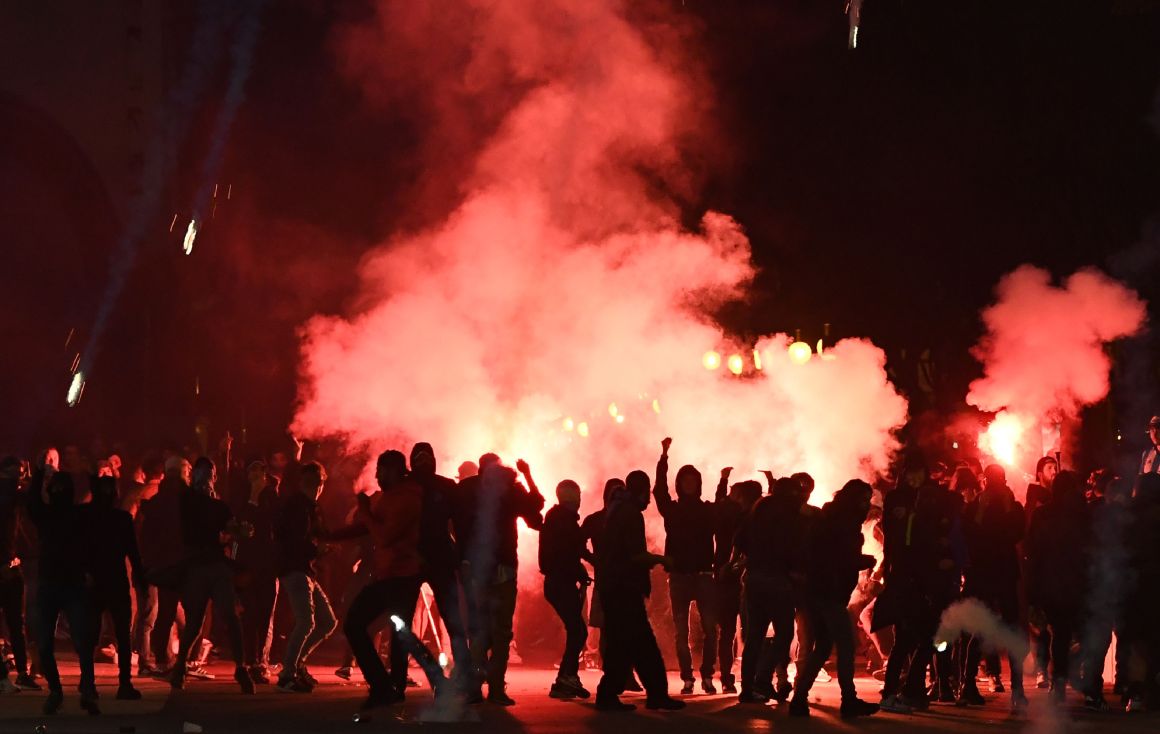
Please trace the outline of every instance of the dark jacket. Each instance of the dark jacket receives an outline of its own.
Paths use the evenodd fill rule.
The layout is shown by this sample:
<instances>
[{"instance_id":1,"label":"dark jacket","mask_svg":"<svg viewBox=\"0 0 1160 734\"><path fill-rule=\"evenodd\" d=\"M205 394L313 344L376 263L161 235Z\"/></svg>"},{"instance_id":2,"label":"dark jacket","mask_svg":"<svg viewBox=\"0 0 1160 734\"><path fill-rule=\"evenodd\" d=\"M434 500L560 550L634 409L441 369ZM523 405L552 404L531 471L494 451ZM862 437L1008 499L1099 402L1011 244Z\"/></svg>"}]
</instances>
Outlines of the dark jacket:
<instances>
[{"instance_id":1,"label":"dark jacket","mask_svg":"<svg viewBox=\"0 0 1160 734\"><path fill-rule=\"evenodd\" d=\"M596 558L596 585L600 594L605 597L611 594L639 594L647 598L651 592L650 570L652 565L647 556L648 552L643 515L639 508L626 498L612 503L605 511L605 525L598 544L600 550Z\"/></svg>"},{"instance_id":2,"label":"dark jacket","mask_svg":"<svg viewBox=\"0 0 1160 734\"><path fill-rule=\"evenodd\" d=\"M805 512L800 495L793 493L776 493L760 499L743 521L735 540L736 550L745 556L745 567L747 572L783 578L799 575L804 569L806 543L810 514Z\"/></svg>"},{"instance_id":3,"label":"dark jacket","mask_svg":"<svg viewBox=\"0 0 1160 734\"><path fill-rule=\"evenodd\" d=\"M160 483L157 494L140 504L136 518L138 546L144 565L150 575L164 575L184 560L185 552L181 531L181 497L189 489L179 477L167 477ZM151 583L156 583L158 579L151 579Z\"/></svg>"},{"instance_id":4,"label":"dark jacket","mask_svg":"<svg viewBox=\"0 0 1160 734\"><path fill-rule=\"evenodd\" d=\"M671 573L686 573L713 572L715 564L714 538L716 526L716 508L714 504L694 497L679 495L675 502L670 494L667 483L667 457L663 456L658 461L653 493L657 508L663 519L666 534L665 543L665 554L672 559ZM678 471L676 483L679 488L683 476L697 471L690 466L685 466Z\"/></svg>"},{"instance_id":5,"label":"dark jacket","mask_svg":"<svg viewBox=\"0 0 1160 734\"><path fill-rule=\"evenodd\" d=\"M967 542L969 561L963 573L965 586L970 594L976 588L991 593L1005 592L1017 586L1020 575L1019 553L1017 547L1023 537L1027 524L1024 509L1007 486L987 488L963 508L962 517L963 532Z\"/></svg>"},{"instance_id":6,"label":"dark jacket","mask_svg":"<svg viewBox=\"0 0 1160 734\"><path fill-rule=\"evenodd\" d=\"M558 504L547 512L541 529L538 555L540 571L545 575L559 576L571 580L581 581L588 579L588 575L582 564L582 560L592 561L592 556L587 549L587 537L580 525L578 512Z\"/></svg>"},{"instance_id":7,"label":"dark jacket","mask_svg":"<svg viewBox=\"0 0 1160 734\"><path fill-rule=\"evenodd\" d=\"M452 535L453 504L457 487L453 480L434 473L429 474L413 473L412 478L419 483L423 490L419 546L425 569L434 572L448 573L454 571L459 562L459 551Z\"/></svg>"},{"instance_id":8,"label":"dark jacket","mask_svg":"<svg viewBox=\"0 0 1160 734\"><path fill-rule=\"evenodd\" d=\"M316 574L313 563L318 554L317 539L325 535L325 526L315 500L308 497L300 491L292 491L283 495L274 530L274 536L277 547L277 573L279 577L294 573L303 573L312 577Z\"/></svg>"},{"instance_id":9,"label":"dark jacket","mask_svg":"<svg viewBox=\"0 0 1160 734\"><path fill-rule=\"evenodd\" d=\"M1063 610L1082 611L1085 605L1092 538L1092 520L1091 511L1078 487L1069 488L1066 482L1059 482L1058 490L1048 502L1036 510L1032 518L1025 545L1027 561L1027 597L1030 604L1045 610Z\"/></svg>"},{"instance_id":10,"label":"dark jacket","mask_svg":"<svg viewBox=\"0 0 1160 734\"><path fill-rule=\"evenodd\" d=\"M457 539L461 526L466 533L467 559L486 575L497 566L516 568L518 564L518 520L523 518L530 528L538 529L542 523L540 512L544 505L544 498L539 494L524 488L515 478L513 470L502 466L487 467L481 476L469 478L459 486L459 509L455 516L462 518L456 525Z\"/></svg>"},{"instance_id":11,"label":"dark jacket","mask_svg":"<svg viewBox=\"0 0 1160 734\"><path fill-rule=\"evenodd\" d=\"M18 483L16 479L0 479L0 568L6 567L16 556L16 538L19 510L24 498L24 493L18 490Z\"/></svg>"},{"instance_id":12,"label":"dark jacket","mask_svg":"<svg viewBox=\"0 0 1160 734\"><path fill-rule=\"evenodd\" d=\"M937 604L947 601L958 592L963 565L967 562L967 550L961 522L961 498L933 483L927 483L918 489L902 486L888 493L884 499L882 527L883 535L883 568L887 591L901 587Z\"/></svg>"},{"instance_id":13,"label":"dark jacket","mask_svg":"<svg viewBox=\"0 0 1160 734\"><path fill-rule=\"evenodd\" d=\"M810 552L807 559L808 579L807 585L811 593L821 599L846 606L858 583L860 571L873 567L876 559L862 553L863 537L861 529L866 513L839 495L823 507L817 521L813 526L809 543Z\"/></svg>"},{"instance_id":14,"label":"dark jacket","mask_svg":"<svg viewBox=\"0 0 1160 734\"><path fill-rule=\"evenodd\" d=\"M251 501L248 495L243 498L239 497L233 509L234 514L239 522L249 523L253 530L252 536L237 538L237 549L234 558L240 570L260 578L267 578L276 575L279 555L274 535L279 516L279 502L276 483L270 482L259 492L256 503Z\"/></svg>"},{"instance_id":15,"label":"dark jacket","mask_svg":"<svg viewBox=\"0 0 1160 734\"><path fill-rule=\"evenodd\" d=\"M67 498L60 494L60 501L51 496L48 504L44 502L39 490L43 483L43 476L34 477L27 496L27 507L30 519L35 526L39 541L40 558L37 582L42 585L47 584L80 587L85 584L85 576L91 572L91 555L85 545L84 519L81 507L73 503L71 478L62 479L68 483L69 492Z\"/></svg>"},{"instance_id":16,"label":"dark jacket","mask_svg":"<svg viewBox=\"0 0 1160 734\"><path fill-rule=\"evenodd\" d=\"M225 555L222 539L234 516L224 501L202 491L192 489L181 496L181 534L185 547L187 559L193 563L211 563L224 561Z\"/></svg>"},{"instance_id":17,"label":"dark jacket","mask_svg":"<svg viewBox=\"0 0 1160 734\"><path fill-rule=\"evenodd\" d=\"M126 575L125 562L129 561L134 582L139 586L144 580L144 571L137 544L133 519L128 511L91 503L80 506L86 533L85 545L91 555L90 564L96 585L107 588L128 588L130 578Z\"/></svg>"}]
</instances>

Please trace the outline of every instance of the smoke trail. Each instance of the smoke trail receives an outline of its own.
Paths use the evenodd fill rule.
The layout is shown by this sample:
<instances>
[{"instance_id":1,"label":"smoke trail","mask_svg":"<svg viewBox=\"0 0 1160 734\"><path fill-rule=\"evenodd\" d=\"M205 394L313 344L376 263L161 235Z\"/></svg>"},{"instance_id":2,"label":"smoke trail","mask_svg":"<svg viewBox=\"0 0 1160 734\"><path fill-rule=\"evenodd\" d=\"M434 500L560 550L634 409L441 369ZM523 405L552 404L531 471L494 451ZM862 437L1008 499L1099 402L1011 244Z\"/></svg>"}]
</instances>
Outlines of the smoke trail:
<instances>
[{"instance_id":1,"label":"smoke trail","mask_svg":"<svg viewBox=\"0 0 1160 734\"><path fill-rule=\"evenodd\" d=\"M935 637L936 645L946 644L966 633L979 638L984 651L1005 650L1018 659L1026 657L1030 650L1026 634L1008 626L984 604L976 599L968 598L953 603L944 610Z\"/></svg>"},{"instance_id":2,"label":"smoke trail","mask_svg":"<svg viewBox=\"0 0 1160 734\"><path fill-rule=\"evenodd\" d=\"M1074 417L1081 408L1100 401L1108 394L1110 361L1103 348L1108 342L1137 333L1146 321L1145 304L1134 291L1094 269L1082 270L1068 277L1062 286L1053 286L1049 272L1026 264L1004 277L997 287L997 301L982 313L987 332L972 353L984 366L984 376L971 384L966 402L988 412L1002 411L995 421L1005 433L987 432L994 444L990 451L1006 463L1023 465L1029 456L1031 464L1042 452L1028 430L1044 422Z\"/></svg>"},{"instance_id":3,"label":"smoke trail","mask_svg":"<svg viewBox=\"0 0 1160 734\"><path fill-rule=\"evenodd\" d=\"M198 5L198 13L187 64L178 83L169 94L163 114L158 115L146 155L140 196L131 208L126 226L112 253L104 292L98 305L96 315L76 373L87 379L99 354L109 319L118 302L127 277L134 267L141 243L156 214L177 147L185 137L195 110L222 50L218 8L215 3L203 2ZM70 384L70 397L74 394Z\"/></svg>"},{"instance_id":4,"label":"smoke trail","mask_svg":"<svg viewBox=\"0 0 1160 734\"><path fill-rule=\"evenodd\" d=\"M252 0L242 11L231 52L232 62L227 90L215 121L209 151L203 163L200 185L195 196L189 233L183 246L187 255L192 253L194 238L207 210L221 164L230 127L243 100L245 85L252 67L253 53L260 27L261 13L265 0Z\"/></svg>"},{"instance_id":5,"label":"smoke trail","mask_svg":"<svg viewBox=\"0 0 1160 734\"><path fill-rule=\"evenodd\" d=\"M547 485L569 476L593 488L638 466L651 470L662 436L673 436L672 462L697 464L709 475L729 464L738 480L759 477L758 470L812 472L819 485L814 500L822 503L851 476L869 477L887 466L907 406L886 378L883 352L866 340L846 339L802 365L791 362L785 334L741 345L714 324L710 315L723 303L744 298L754 274L748 241L739 225L724 213L707 212L694 232L681 226L673 192L688 184L684 161L703 135L702 111L708 97L673 20L642 32L624 17L625 4L611 0L526 0L464 3L473 33L461 40L452 30L441 46L425 41L447 20L437 4L380 4L378 17L339 38L343 59L371 99L396 82L400 66L440 77L425 79L435 116L424 128L450 135L475 127L457 116L503 102L505 111L460 182L464 198L445 219L419 233L392 237L364 258L359 306L347 317L317 316L303 327L300 402L293 430L299 435L334 435L371 452L419 439L429 439L449 466L492 449L508 460L523 456ZM727 357L706 369L701 358L711 349ZM449 166L432 151L430 170L440 176ZM480 100L471 105L445 100L450 91ZM723 367L735 354L743 363L739 377ZM524 556L535 546L520 542Z\"/></svg>"}]
</instances>

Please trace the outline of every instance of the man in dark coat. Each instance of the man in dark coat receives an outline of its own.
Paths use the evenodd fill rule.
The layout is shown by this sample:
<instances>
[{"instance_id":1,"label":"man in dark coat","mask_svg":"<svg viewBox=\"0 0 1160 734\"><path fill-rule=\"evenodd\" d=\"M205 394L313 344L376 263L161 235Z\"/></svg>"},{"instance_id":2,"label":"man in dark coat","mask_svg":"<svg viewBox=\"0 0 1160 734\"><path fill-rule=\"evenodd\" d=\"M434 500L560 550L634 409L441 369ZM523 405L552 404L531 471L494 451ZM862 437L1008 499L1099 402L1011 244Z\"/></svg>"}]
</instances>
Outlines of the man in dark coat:
<instances>
[{"instance_id":1,"label":"man in dark coat","mask_svg":"<svg viewBox=\"0 0 1160 734\"><path fill-rule=\"evenodd\" d=\"M540 570L544 577L544 596L565 625L566 643L557 678L548 695L557 699L588 698L590 694L583 686L578 676L581 653L587 640L587 627L582 616L590 578L581 561L593 562L592 555L587 551L585 535L579 524L580 488L573 480L562 480L556 490L558 503L547 512L540 534L539 555Z\"/></svg>"}]
</instances>

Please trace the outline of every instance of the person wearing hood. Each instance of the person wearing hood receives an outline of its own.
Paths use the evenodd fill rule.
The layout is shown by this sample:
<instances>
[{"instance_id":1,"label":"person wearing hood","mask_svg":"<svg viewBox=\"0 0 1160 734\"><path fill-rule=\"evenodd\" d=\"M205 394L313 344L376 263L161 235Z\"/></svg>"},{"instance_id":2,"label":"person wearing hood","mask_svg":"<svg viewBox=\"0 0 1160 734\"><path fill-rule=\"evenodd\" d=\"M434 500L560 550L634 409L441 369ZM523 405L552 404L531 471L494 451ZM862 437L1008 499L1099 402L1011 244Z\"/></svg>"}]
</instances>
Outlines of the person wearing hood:
<instances>
[{"instance_id":1,"label":"person wearing hood","mask_svg":"<svg viewBox=\"0 0 1160 734\"><path fill-rule=\"evenodd\" d=\"M583 617L583 610L587 595L587 587L591 581L582 561L592 562L592 555L588 552L585 535L579 524L580 488L575 481L564 479L556 487L557 504L546 513L540 536L538 555L540 570L544 577L544 596L564 624L566 635L565 647L556 680L552 686L549 695L557 699L589 698L590 694L583 686L578 675L581 655L587 640L587 629Z\"/></svg>"},{"instance_id":2,"label":"person wearing hood","mask_svg":"<svg viewBox=\"0 0 1160 734\"><path fill-rule=\"evenodd\" d=\"M1050 633L1052 695L1057 702L1064 699L1070 675L1076 671L1069 670L1072 642L1079 632L1088 588L1087 570L1089 565L1092 536L1091 515L1079 477L1073 472L1064 470L1055 478L1051 499L1036 511L1032 518L1025 547L1028 574L1027 593L1030 618L1044 620Z\"/></svg>"},{"instance_id":3,"label":"person wearing hood","mask_svg":"<svg viewBox=\"0 0 1160 734\"><path fill-rule=\"evenodd\" d=\"M717 656L720 664L722 693L737 695L737 686L733 675L734 649L741 613L742 591L740 567L732 563L732 552L736 536L746 516L763 493L760 482L750 480L728 485L732 467L722 469L715 497L716 518L715 535L716 555L714 563L715 569L715 599L719 632Z\"/></svg>"},{"instance_id":4,"label":"person wearing hood","mask_svg":"<svg viewBox=\"0 0 1160 734\"><path fill-rule=\"evenodd\" d=\"M669 696L664 662L649 619L645 602L651 593L650 571L656 564L671 569L671 559L648 552L643 514L649 503L649 480L645 471L635 470L628 475L624 486L611 497L596 559L596 585L600 595L604 616L603 632L607 639L602 676L597 689L595 702L597 710L607 712L625 712L634 710L636 706L620 701L619 697L633 669L637 671L647 695L646 704L647 709L672 711L684 708L684 703Z\"/></svg>"},{"instance_id":5,"label":"person wearing hood","mask_svg":"<svg viewBox=\"0 0 1160 734\"><path fill-rule=\"evenodd\" d=\"M80 705L91 714L99 714L94 668L94 640L87 593L93 582L92 570L89 565L91 558L85 545L84 519L81 507L76 504L73 477L70 472L54 471L48 466L33 480L27 506L29 515L37 530L40 547L40 565L38 577L38 617L35 621L41 666L49 691L44 707L45 714L55 714L63 705L63 690L55 655L55 631L59 614L65 613L80 666Z\"/></svg>"},{"instance_id":6,"label":"person wearing hood","mask_svg":"<svg viewBox=\"0 0 1160 734\"><path fill-rule=\"evenodd\" d=\"M1007 484L1005 470L1000 466L992 463L984 471L983 491L962 509L962 523L970 560L963 572L963 597L978 599L997 613L1006 624L1019 629L1019 600L1020 565L1018 547L1027 526L1024 510ZM976 679L982 652L980 639L972 638L968 645L958 706L981 705L985 702L977 687ZM1018 710L1027 707L1027 699L1024 693L1022 659L1008 651L1011 680L1012 708ZM995 692L1003 690L997 682ZM999 678L997 667L992 677Z\"/></svg>"},{"instance_id":7,"label":"person wearing hood","mask_svg":"<svg viewBox=\"0 0 1160 734\"><path fill-rule=\"evenodd\" d=\"M22 689L39 690L40 686L29 674L27 641L25 631L25 597L26 583L22 567L22 560L17 554L17 533L20 510L25 501L25 493L20 491L21 465L16 457L8 456L0 460L0 610L3 614L14 659L16 676L14 685L8 679L8 672L5 662L0 658L0 692L8 685Z\"/></svg>"},{"instance_id":8,"label":"person wearing hood","mask_svg":"<svg viewBox=\"0 0 1160 734\"><path fill-rule=\"evenodd\" d=\"M461 686L469 684L471 666L471 655L465 626L460 607L460 589L458 576L459 552L451 532L454 497L457 489L454 481L437 473L434 449L429 443L419 442L413 446L410 456L410 475L423 489L423 504L420 525L419 550L423 565L422 581L429 585L451 642L456 677Z\"/></svg>"},{"instance_id":9,"label":"person wearing hood","mask_svg":"<svg viewBox=\"0 0 1160 734\"><path fill-rule=\"evenodd\" d=\"M699 471L691 465L681 466L676 475L676 501L670 494L668 484L668 452L672 438L662 440L662 452L657 465L653 495L665 528L665 555L672 559L672 567L669 573L669 595L674 626L676 651L683 686L682 695L692 694L695 686L689 640L689 612L692 604L696 603L703 634L700 671L702 691L708 694L717 693L713 680L717 649L717 625L714 576L715 554L714 546L716 519L715 505L701 499L702 481Z\"/></svg>"},{"instance_id":10,"label":"person wearing hood","mask_svg":"<svg viewBox=\"0 0 1160 734\"><path fill-rule=\"evenodd\" d=\"M132 586L139 588L145 585L144 572L138 551L132 517L129 512L118 508L117 481L112 477L97 477L92 484L92 501L82 506L84 526L88 534L85 543L91 555L90 561L94 583L91 591L93 628L90 634L94 638L98 635L101 616L106 612L110 615L115 635L119 670L119 686L116 696L117 700L139 700L141 695L132 684L132 657L131 653L132 605L130 577L126 573L126 560L132 570Z\"/></svg>"},{"instance_id":11,"label":"person wearing hood","mask_svg":"<svg viewBox=\"0 0 1160 734\"><path fill-rule=\"evenodd\" d=\"M243 534L227 504L215 495L216 468L212 460L201 456L192 469L190 488L180 496L180 533L185 549L185 568L181 588L181 603L186 615L186 623L181 635L176 659L170 675L170 685L178 691L184 687L190 653L201 632L208 605L212 601L216 618L224 621L235 666L234 677L245 694L254 694L254 684L245 666L245 656L241 626L236 611L236 598L233 569L225 554L223 542Z\"/></svg>"},{"instance_id":12,"label":"person wearing hood","mask_svg":"<svg viewBox=\"0 0 1160 734\"><path fill-rule=\"evenodd\" d=\"M862 553L862 527L869 513L872 488L867 482L855 479L846 483L822 509L807 542L809 551L806 563L806 610L814 636L814 646L804 666L798 669L789 711L790 716L809 716L809 691L833 647L837 655L837 672L842 697L840 713L844 719L871 715L879 711L879 706L858 699L854 683L854 633L847 606L862 571L872 569L876 564L876 558Z\"/></svg>"}]
</instances>

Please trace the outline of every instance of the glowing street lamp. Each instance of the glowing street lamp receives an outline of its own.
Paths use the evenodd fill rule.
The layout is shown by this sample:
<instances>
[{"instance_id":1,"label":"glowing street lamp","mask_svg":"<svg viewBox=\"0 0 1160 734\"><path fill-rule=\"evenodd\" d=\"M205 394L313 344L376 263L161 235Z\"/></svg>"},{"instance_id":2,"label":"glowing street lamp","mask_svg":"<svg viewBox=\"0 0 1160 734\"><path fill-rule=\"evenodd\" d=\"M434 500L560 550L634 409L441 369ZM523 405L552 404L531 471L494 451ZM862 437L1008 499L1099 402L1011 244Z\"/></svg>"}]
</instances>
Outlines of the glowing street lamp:
<instances>
[{"instance_id":1,"label":"glowing street lamp","mask_svg":"<svg viewBox=\"0 0 1160 734\"><path fill-rule=\"evenodd\" d=\"M761 354L759 350L755 348L753 351L753 356L754 366L756 370L763 370Z\"/></svg>"},{"instance_id":2,"label":"glowing street lamp","mask_svg":"<svg viewBox=\"0 0 1160 734\"><path fill-rule=\"evenodd\" d=\"M721 365L722 360L720 355L717 351L710 350L705 353L703 357L702 363L705 369L712 371L718 369Z\"/></svg>"},{"instance_id":3,"label":"glowing street lamp","mask_svg":"<svg viewBox=\"0 0 1160 734\"><path fill-rule=\"evenodd\" d=\"M727 365L730 372L735 375L741 375L744 368L743 358L738 354L729 356Z\"/></svg>"},{"instance_id":4,"label":"glowing street lamp","mask_svg":"<svg viewBox=\"0 0 1160 734\"><path fill-rule=\"evenodd\" d=\"M794 341L788 348L788 355L792 363L799 365L803 365L809 362L814 352L808 343L801 341Z\"/></svg>"}]
</instances>

